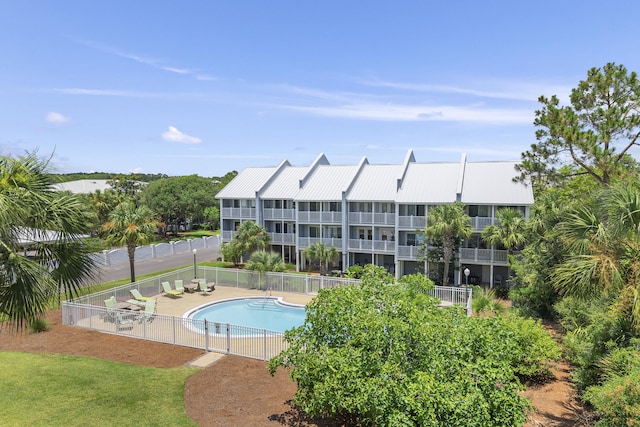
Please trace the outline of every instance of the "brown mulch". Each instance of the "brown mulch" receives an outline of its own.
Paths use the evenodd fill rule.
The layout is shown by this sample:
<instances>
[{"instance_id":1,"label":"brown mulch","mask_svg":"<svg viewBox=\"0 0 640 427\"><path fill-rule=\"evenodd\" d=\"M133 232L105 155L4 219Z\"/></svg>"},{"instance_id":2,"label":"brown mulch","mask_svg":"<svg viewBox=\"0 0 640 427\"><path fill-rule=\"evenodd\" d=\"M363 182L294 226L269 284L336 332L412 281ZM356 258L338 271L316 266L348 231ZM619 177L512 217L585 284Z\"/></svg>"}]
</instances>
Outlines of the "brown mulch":
<instances>
[{"instance_id":1,"label":"brown mulch","mask_svg":"<svg viewBox=\"0 0 640 427\"><path fill-rule=\"evenodd\" d=\"M297 386L290 380L286 371L279 369L274 378L268 373L265 362L234 356L227 356L191 376L185 384L185 409L190 418L200 426L286 426L327 427L336 425L326 421L309 419L292 405L290 400ZM168 368L187 364L203 354L201 350L129 338L68 326L61 325L61 311L46 313L50 328L47 332L32 334L24 332L19 334L5 327L0 330L0 351L13 351L37 353L54 353L87 356L113 361L160 368ZM576 400L573 388L568 380L568 365L560 363L552 380L541 386L529 387L526 394L537 410L525 427L564 427L586 425L581 422L583 418L582 408Z\"/></svg>"}]
</instances>

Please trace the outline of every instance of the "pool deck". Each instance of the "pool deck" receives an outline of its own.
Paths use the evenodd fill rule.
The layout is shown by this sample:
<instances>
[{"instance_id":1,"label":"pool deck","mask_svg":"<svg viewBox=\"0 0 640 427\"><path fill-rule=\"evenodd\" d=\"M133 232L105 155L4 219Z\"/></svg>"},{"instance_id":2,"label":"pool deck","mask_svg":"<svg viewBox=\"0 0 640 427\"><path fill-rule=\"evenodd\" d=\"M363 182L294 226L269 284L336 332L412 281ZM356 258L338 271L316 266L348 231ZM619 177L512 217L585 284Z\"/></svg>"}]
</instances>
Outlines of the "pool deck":
<instances>
[{"instance_id":1,"label":"pool deck","mask_svg":"<svg viewBox=\"0 0 640 427\"><path fill-rule=\"evenodd\" d=\"M222 286L216 286L215 290L205 295L200 292L189 293L185 292L182 297L174 297L162 295L156 295L156 312L159 314L181 317L187 312L199 306L213 302L232 298L260 296L282 297L285 302L296 304L304 305L311 301L313 295L267 291L254 289L252 290ZM203 368L215 362L226 355L214 352L206 352L205 354L189 362L189 366Z\"/></svg>"}]
</instances>

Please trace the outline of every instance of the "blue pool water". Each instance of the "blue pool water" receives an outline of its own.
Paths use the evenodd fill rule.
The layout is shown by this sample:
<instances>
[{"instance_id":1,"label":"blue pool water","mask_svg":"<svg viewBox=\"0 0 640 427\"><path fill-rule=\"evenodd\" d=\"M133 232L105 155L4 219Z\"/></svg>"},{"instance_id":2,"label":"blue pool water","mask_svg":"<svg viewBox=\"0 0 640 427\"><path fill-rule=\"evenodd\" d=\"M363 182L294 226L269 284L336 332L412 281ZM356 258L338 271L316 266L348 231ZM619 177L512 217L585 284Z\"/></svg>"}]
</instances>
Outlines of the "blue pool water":
<instances>
[{"instance_id":1,"label":"blue pool water","mask_svg":"<svg viewBox=\"0 0 640 427\"><path fill-rule=\"evenodd\" d=\"M247 298L245 299L223 301L207 306L197 311L190 316L194 319L205 319L211 322L227 323L242 326L281 332L303 324L305 317L305 311L303 307L297 307L279 304L276 299L270 298Z\"/></svg>"}]
</instances>

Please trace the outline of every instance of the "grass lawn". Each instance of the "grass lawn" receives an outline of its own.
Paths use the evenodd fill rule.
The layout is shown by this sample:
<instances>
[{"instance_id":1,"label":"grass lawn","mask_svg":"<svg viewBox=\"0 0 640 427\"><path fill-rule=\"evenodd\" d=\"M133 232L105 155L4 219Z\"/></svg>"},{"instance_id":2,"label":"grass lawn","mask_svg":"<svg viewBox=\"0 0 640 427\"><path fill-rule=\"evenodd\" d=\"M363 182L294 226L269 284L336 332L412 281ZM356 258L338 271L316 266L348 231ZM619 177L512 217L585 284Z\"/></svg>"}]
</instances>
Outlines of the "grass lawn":
<instances>
[{"instance_id":1,"label":"grass lawn","mask_svg":"<svg viewBox=\"0 0 640 427\"><path fill-rule=\"evenodd\" d=\"M0 395L5 397L0 414L0 425L13 426L81 426L96 425L141 426L196 426L186 414L184 407L184 385L187 378L198 370L193 368L183 367L168 369L148 368L84 357L10 352L0 352L0 366L5 367L0 378ZM112 421L105 425L105 420Z\"/></svg>"}]
</instances>

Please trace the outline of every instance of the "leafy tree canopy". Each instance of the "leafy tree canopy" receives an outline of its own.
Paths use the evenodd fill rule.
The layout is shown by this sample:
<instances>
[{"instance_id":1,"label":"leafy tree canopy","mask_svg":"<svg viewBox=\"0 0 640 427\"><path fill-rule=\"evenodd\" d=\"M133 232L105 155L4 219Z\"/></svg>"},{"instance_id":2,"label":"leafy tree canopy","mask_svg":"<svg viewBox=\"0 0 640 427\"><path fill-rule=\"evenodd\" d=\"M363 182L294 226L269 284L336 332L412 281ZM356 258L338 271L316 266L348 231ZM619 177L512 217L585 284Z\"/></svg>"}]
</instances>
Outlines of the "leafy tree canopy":
<instances>
[{"instance_id":1,"label":"leafy tree canopy","mask_svg":"<svg viewBox=\"0 0 640 427\"><path fill-rule=\"evenodd\" d=\"M638 170L638 165L629 155L631 148L639 144L640 130L640 84L635 72L629 73L624 66L610 63L601 68L593 68L588 71L586 80L582 81L571 92L570 105L562 106L557 96L539 98L542 108L536 111L535 122L537 143L532 145L530 150L522 153L522 162L516 167L520 172L519 181L531 180L537 189L564 182L568 177L585 174L601 185L608 185L610 181L632 170Z\"/></svg>"},{"instance_id":2,"label":"leafy tree canopy","mask_svg":"<svg viewBox=\"0 0 640 427\"><path fill-rule=\"evenodd\" d=\"M216 204L215 195L215 183L210 179L194 175L190 176L170 177L157 180L150 183L143 190L143 202L153 210L160 215L162 222L169 224L177 224L183 221L191 220L195 223L202 222L205 218L205 209Z\"/></svg>"},{"instance_id":3,"label":"leafy tree canopy","mask_svg":"<svg viewBox=\"0 0 640 427\"><path fill-rule=\"evenodd\" d=\"M290 346L268 363L272 373L280 366L291 367L291 377L299 386L293 400L310 415L330 417L339 425L388 426L508 426L521 425L526 417L527 401L518 393L522 388L518 378L548 371L547 359L559 355L556 344L540 325L530 320L506 318L469 318L459 308L439 309L438 301L424 292L433 284L422 275L406 276L397 282L381 267L368 265L360 286L348 286L321 290L307 308L305 324L285 333Z\"/></svg>"}]
</instances>

